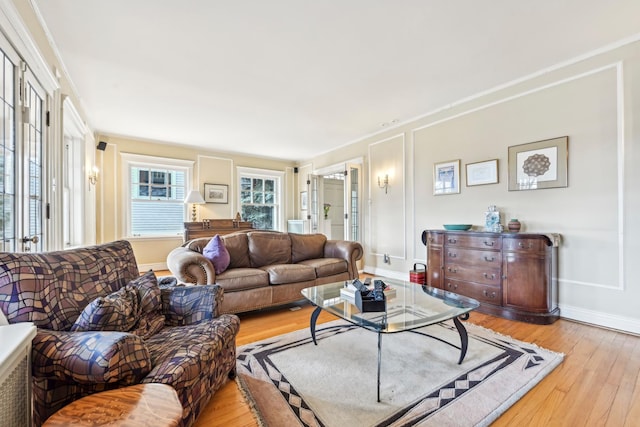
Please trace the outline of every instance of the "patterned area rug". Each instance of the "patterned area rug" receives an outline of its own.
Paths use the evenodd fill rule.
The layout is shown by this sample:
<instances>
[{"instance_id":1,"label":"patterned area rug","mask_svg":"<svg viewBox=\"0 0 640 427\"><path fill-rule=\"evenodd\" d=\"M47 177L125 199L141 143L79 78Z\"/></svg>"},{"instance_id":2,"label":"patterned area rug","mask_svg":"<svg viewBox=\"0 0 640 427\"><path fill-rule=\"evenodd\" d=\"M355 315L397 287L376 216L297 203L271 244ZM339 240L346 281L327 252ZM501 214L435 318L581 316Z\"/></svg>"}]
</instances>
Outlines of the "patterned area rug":
<instances>
[{"instance_id":1,"label":"patterned area rug","mask_svg":"<svg viewBox=\"0 0 640 427\"><path fill-rule=\"evenodd\" d=\"M459 350L432 338L408 332L382 335L381 402L376 399L377 347L377 334L341 321L320 324L316 334L318 345L312 343L308 329L298 331L239 347L237 361L238 383L252 405L262 426L317 426L334 427L351 426L487 426L562 362L563 355L504 336L472 324L465 324L469 334L469 347L465 360L458 366ZM451 321L418 330L459 346L460 339Z\"/></svg>"}]
</instances>

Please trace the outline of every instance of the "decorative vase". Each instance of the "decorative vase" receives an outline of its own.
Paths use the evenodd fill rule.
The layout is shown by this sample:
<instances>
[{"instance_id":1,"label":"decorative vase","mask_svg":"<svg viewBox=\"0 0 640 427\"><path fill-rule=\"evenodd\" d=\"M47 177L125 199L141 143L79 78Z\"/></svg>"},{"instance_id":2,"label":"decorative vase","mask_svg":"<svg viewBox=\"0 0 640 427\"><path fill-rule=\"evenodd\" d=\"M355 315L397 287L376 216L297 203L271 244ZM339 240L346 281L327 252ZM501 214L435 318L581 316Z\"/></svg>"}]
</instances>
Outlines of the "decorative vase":
<instances>
[{"instance_id":1,"label":"decorative vase","mask_svg":"<svg viewBox=\"0 0 640 427\"><path fill-rule=\"evenodd\" d=\"M521 223L517 220L519 219L511 219L508 224L508 228L510 232L519 232L521 228Z\"/></svg>"},{"instance_id":2,"label":"decorative vase","mask_svg":"<svg viewBox=\"0 0 640 427\"><path fill-rule=\"evenodd\" d=\"M495 205L490 205L487 212L485 212L485 231L492 232L502 232L501 217L500 213Z\"/></svg>"}]
</instances>

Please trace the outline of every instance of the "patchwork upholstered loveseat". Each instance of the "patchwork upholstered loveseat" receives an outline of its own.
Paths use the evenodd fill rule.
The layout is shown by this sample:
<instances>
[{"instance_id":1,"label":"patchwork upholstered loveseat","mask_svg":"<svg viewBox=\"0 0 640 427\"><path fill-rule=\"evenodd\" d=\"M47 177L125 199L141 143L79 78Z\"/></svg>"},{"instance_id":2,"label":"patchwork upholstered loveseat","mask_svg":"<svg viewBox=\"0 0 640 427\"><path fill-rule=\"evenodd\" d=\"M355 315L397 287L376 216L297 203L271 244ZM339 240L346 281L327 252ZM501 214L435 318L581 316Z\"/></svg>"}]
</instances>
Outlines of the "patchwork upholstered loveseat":
<instances>
[{"instance_id":1,"label":"patchwork upholstered loveseat","mask_svg":"<svg viewBox=\"0 0 640 427\"><path fill-rule=\"evenodd\" d=\"M191 240L170 252L167 259L167 264L171 272L177 279L186 283L201 284L219 284L224 290L225 297L221 309L221 313L237 313L292 302L302 299L301 290L304 288L358 277L357 261L363 257L363 249L360 243L354 241L338 240L328 240L324 234L302 234L267 231L234 232L219 237L229 257L228 265L224 268L215 265L215 258L207 258L203 253L215 238L200 238Z\"/></svg>"},{"instance_id":2,"label":"patchwork upholstered loveseat","mask_svg":"<svg viewBox=\"0 0 640 427\"><path fill-rule=\"evenodd\" d=\"M32 361L34 404L34 426L39 426L53 413L70 402L91 393L139 383L166 383L176 390L183 407L183 426L190 426L214 393L235 371L235 338L239 328L239 319L233 315L217 315L224 294L220 286L159 286L153 271L140 276L131 246L126 240L71 250L45 253L0 253L0 309L10 323L33 322L39 329L33 342Z\"/></svg>"}]
</instances>

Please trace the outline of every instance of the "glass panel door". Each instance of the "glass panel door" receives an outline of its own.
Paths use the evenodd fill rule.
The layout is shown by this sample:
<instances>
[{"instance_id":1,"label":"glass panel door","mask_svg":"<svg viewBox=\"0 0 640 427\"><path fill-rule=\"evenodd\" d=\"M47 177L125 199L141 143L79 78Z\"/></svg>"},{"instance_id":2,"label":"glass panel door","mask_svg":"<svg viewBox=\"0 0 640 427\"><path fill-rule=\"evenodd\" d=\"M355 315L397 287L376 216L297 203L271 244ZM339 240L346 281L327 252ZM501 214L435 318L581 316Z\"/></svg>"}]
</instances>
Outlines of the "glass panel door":
<instances>
[{"instance_id":1,"label":"glass panel door","mask_svg":"<svg viewBox=\"0 0 640 427\"><path fill-rule=\"evenodd\" d=\"M320 232L319 225L319 216L320 218L319 205L320 202L319 197L319 177L316 175L310 175L308 181L308 190L310 207L308 219L310 220L311 233L316 233Z\"/></svg>"},{"instance_id":2,"label":"glass panel door","mask_svg":"<svg viewBox=\"0 0 640 427\"><path fill-rule=\"evenodd\" d=\"M361 165L357 164L349 164L346 169L348 172L346 177L345 188L345 239L355 241L360 241L361 237L360 217L361 171Z\"/></svg>"},{"instance_id":3,"label":"glass panel door","mask_svg":"<svg viewBox=\"0 0 640 427\"><path fill-rule=\"evenodd\" d=\"M41 251L44 247L44 208L43 180L44 174L43 149L45 122L45 106L46 94L34 77L5 39L0 35L0 250L9 252L22 251Z\"/></svg>"},{"instance_id":4,"label":"glass panel door","mask_svg":"<svg viewBox=\"0 0 640 427\"><path fill-rule=\"evenodd\" d=\"M0 250L11 252L15 251L17 246L16 233L17 224L16 217L16 161L17 157L16 134L16 86L17 81L16 74L18 59L12 51L1 46L0 53L2 71L0 99L2 106L0 113L1 126L0 131L1 135L0 146L0 235L1 239Z\"/></svg>"},{"instance_id":5,"label":"glass panel door","mask_svg":"<svg viewBox=\"0 0 640 427\"><path fill-rule=\"evenodd\" d=\"M40 252L44 246L44 208L43 185L44 169L43 156L45 116L45 92L37 83L29 71L24 74L23 119L22 145L23 149L23 190L22 207L23 211L21 240L22 246L21 250L27 252Z\"/></svg>"}]
</instances>

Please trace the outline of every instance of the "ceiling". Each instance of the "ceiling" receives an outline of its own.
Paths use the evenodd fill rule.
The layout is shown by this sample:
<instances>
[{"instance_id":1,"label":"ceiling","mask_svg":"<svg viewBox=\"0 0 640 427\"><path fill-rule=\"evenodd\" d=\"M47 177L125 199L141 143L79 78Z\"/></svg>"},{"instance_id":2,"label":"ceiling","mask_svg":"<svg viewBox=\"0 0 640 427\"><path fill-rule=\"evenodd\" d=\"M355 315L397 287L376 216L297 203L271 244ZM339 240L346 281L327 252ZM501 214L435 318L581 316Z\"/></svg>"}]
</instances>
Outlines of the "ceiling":
<instances>
[{"instance_id":1,"label":"ceiling","mask_svg":"<svg viewBox=\"0 0 640 427\"><path fill-rule=\"evenodd\" d=\"M614 43L640 34L640 0L541 0L528 2L508 0L401 0L31 0L41 14L94 132L288 160L305 160L488 90Z\"/></svg>"}]
</instances>

